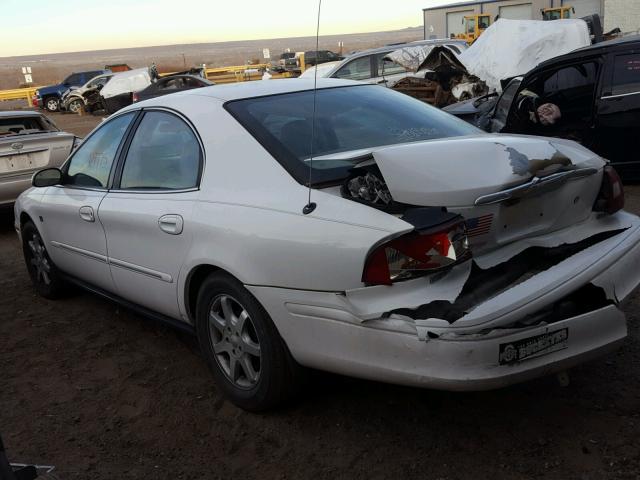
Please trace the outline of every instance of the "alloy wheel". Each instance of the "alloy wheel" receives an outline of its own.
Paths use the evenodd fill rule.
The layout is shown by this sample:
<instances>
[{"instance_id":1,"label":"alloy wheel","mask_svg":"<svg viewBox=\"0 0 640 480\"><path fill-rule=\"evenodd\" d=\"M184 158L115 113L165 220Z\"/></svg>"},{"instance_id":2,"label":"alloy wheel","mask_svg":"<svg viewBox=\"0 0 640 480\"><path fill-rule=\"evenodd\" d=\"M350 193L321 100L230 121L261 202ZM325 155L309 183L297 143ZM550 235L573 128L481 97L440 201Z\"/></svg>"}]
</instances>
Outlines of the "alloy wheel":
<instances>
[{"instance_id":1,"label":"alloy wheel","mask_svg":"<svg viewBox=\"0 0 640 480\"><path fill-rule=\"evenodd\" d=\"M237 387L243 389L250 389L259 381L261 370L261 349L254 325L247 310L234 298L226 294L220 294L214 298L210 308L208 318L210 342L217 362L227 378Z\"/></svg>"},{"instance_id":2,"label":"alloy wheel","mask_svg":"<svg viewBox=\"0 0 640 480\"><path fill-rule=\"evenodd\" d=\"M31 265L37 282L47 285L51 285L51 264L48 258L43 242L39 235L33 234L32 238L28 241L28 245L30 254L30 258L29 260Z\"/></svg>"},{"instance_id":3,"label":"alloy wheel","mask_svg":"<svg viewBox=\"0 0 640 480\"><path fill-rule=\"evenodd\" d=\"M80 110L81 106L81 102L79 100L75 100L70 103L68 109L69 107L70 112L75 113L76 113Z\"/></svg>"}]
</instances>

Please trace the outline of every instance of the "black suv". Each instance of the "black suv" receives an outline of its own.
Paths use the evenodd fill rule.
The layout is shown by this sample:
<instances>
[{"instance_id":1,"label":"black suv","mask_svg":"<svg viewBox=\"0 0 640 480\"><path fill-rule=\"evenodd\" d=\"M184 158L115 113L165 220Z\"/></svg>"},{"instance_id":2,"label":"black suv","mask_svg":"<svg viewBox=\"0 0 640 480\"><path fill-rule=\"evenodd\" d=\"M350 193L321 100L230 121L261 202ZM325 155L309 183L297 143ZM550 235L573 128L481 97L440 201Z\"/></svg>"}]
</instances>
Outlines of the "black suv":
<instances>
[{"instance_id":1,"label":"black suv","mask_svg":"<svg viewBox=\"0 0 640 480\"><path fill-rule=\"evenodd\" d=\"M305 61L306 65L314 66L315 65L329 62L343 60L341 59L345 58L331 51L325 50L320 50L316 52L315 50L305 51Z\"/></svg>"},{"instance_id":2,"label":"black suv","mask_svg":"<svg viewBox=\"0 0 640 480\"><path fill-rule=\"evenodd\" d=\"M640 138L640 35L636 35L595 44L552 59L542 63L522 77L513 78L506 84L500 96L486 96L448 106L443 110L460 117L489 132L529 134L572 139L577 141L610 161L623 178L628 181L640 181L640 157L635 149L635 141ZM556 105L562 115L552 125L544 125L536 119L537 106L549 103Z\"/></svg>"}]
</instances>

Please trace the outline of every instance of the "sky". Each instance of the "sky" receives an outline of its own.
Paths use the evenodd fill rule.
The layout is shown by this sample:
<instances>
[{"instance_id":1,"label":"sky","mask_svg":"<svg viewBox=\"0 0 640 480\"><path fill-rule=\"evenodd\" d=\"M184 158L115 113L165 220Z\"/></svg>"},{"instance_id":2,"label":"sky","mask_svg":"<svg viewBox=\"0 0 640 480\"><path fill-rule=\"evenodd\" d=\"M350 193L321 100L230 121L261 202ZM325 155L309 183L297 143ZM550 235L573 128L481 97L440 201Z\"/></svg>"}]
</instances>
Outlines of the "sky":
<instances>
[{"instance_id":1,"label":"sky","mask_svg":"<svg viewBox=\"0 0 640 480\"><path fill-rule=\"evenodd\" d=\"M0 0L0 57L63 52L190 43L199 43L315 35L318 1L314 0L110 0L103 1L71 0ZM422 9L463 0L322 0L320 34L340 34L390 30L422 25Z\"/></svg>"}]
</instances>

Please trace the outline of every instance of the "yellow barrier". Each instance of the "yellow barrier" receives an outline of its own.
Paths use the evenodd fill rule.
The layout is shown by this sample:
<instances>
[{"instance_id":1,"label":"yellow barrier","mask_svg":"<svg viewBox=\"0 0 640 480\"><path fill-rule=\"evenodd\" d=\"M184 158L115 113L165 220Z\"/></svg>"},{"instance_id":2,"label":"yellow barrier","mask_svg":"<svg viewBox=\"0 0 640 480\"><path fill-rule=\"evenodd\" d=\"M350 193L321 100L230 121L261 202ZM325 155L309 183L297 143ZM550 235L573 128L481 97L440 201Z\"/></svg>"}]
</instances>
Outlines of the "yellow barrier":
<instances>
[{"instance_id":1,"label":"yellow barrier","mask_svg":"<svg viewBox=\"0 0 640 480\"><path fill-rule=\"evenodd\" d=\"M27 88L24 88L8 90L0 90L0 101L7 100L21 100L26 99L30 107L34 106L33 105L32 98L35 94L35 92L39 87L31 87Z\"/></svg>"},{"instance_id":2,"label":"yellow barrier","mask_svg":"<svg viewBox=\"0 0 640 480\"><path fill-rule=\"evenodd\" d=\"M258 80L262 79L263 73L270 65L266 64L258 64L256 65L247 65L210 68L205 68L205 74L207 78L215 83L222 84ZM0 90L0 101L7 100L27 100L29 107L33 106L32 98L39 87L30 87L10 90ZM285 72L281 73L271 73L271 79L290 78L296 75L291 72ZM174 72L166 72L159 75L164 76Z\"/></svg>"}]
</instances>

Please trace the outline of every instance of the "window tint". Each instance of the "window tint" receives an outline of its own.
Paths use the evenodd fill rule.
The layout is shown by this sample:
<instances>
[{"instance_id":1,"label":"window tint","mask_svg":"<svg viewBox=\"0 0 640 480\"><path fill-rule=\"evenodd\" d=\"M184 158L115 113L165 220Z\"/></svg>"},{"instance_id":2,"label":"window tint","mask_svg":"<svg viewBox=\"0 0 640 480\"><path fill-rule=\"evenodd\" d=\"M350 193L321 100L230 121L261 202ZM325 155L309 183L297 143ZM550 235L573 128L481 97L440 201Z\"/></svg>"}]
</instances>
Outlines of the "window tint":
<instances>
[{"instance_id":1,"label":"window tint","mask_svg":"<svg viewBox=\"0 0 640 480\"><path fill-rule=\"evenodd\" d=\"M384 56L391 52L385 52L377 55L377 74L379 77L389 75L397 74L402 73L406 73L406 69L400 65L388 59L384 60Z\"/></svg>"},{"instance_id":2,"label":"window tint","mask_svg":"<svg viewBox=\"0 0 640 480\"><path fill-rule=\"evenodd\" d=\"M547 78L544 84L544 95L551 95L556 92L563 91L568 91L576 89L587 90L594 90L596 81L596 65L593 63L576 65L560 69Z\"/></svg>"},{"instance_id":3,"label":"window tint","mask_svg":"<svg viewBox=\"0 0 640 480\"><path fill-rule=\"evenodd\" d=\"M128 126L136 113L131 112L115 118L109 121L102 126L85 141L81 145L71 159L65 177L65 184L78 186L106 188L109 175L116 153Z\"/></svg>"},{"instance_id":4,"label":"window tint","mask_svg":"<svg viewBox=\"0 0 640 480\"><path fill-rule=\"evenodd\" d=\"M79 74L72 74L65 79L64 83L70 85L80 85L82 82L81 75Z\"/></svg>"},{"instance_id":5,"label":"window tint","mask_svg":"<svg viewBox=\"0 0 640 480\"><path fill-rule=\"evenodd\" d=\"M366 57L361 57L350 62L345 65L333 75L336 78L358 80L363 80L371 78L371 65L370 56L364 56Z\"/></svg>"},{"instance_id":6,"label":"window tint","mask_svg":"<svg viewBox=\"0 0 640 480\"><path fill-rule=\"evenodd\" d=\"M317 109L315 118L314 155L312 178L314 182L339 180L346 177L354 162L351 158L358 155L356 151L375 147L455 136L478 134L479 130L467 123L413 98L387 88L370 85L322 89L317 92ZM243 126L301 183L308 181L313 108L313 90L294 93L227 102L226 107Z\"/></svg>"},{"instance_id":7,"label":"window tint","mask_svg":"<svg viewBox=\"0 0 640 480\"><path fill-rule=\"evenodd\" d=\"M186 123L176 116L165 112L147 112L142 120L135 133L126 158L120 184L120 189L163 189L178 190L197 187L201 160L200 147L196 136Z\"/></svg>"},{"instance_id":8,"label":"window tint","mask_svg":"<svg viewBox=\"0 0 640 480\"><path fill-rule=\"evenodd\" d=\"M615 57L614 65L612 94L615 95L630 93L640 92L640 54L628 54L626 55L619 55Z\"/></svg>"}]
</instances>

